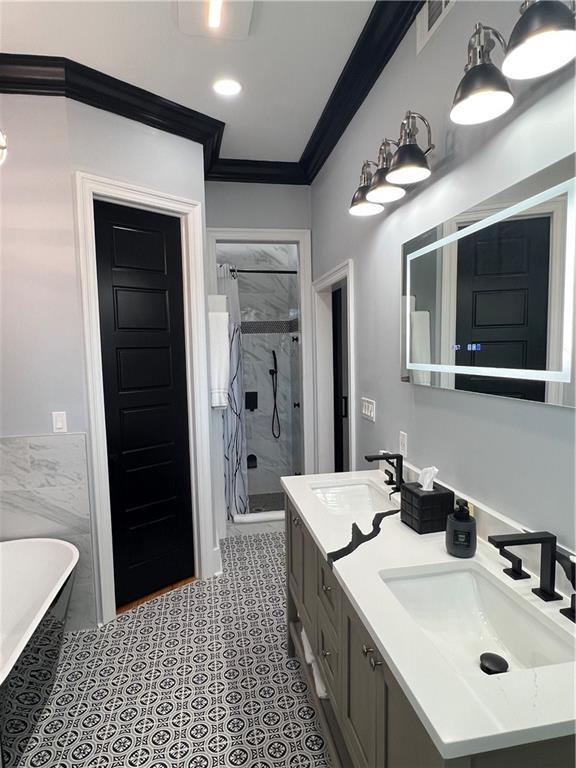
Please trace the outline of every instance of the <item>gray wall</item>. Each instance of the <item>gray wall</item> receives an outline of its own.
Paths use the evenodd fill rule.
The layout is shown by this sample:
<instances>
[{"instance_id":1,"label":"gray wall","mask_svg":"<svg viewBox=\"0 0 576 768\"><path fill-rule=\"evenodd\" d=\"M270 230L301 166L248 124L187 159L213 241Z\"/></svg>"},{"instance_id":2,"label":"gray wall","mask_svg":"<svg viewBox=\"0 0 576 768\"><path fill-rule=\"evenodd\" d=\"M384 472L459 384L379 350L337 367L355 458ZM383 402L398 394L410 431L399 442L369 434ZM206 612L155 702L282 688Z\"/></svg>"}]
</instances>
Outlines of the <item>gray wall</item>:
<instances>
[{"instance_id":1,"label":"gray wall","mask_svg":"<svg viewBox=\"0 0 576 768\"><path fill-rule=\"evenodd\" d=\"M309 229L311 223L310 200L310 188L305 186L233 183L222 182L206 182L206 220L208 228L264 228L287 229Z\"/></svg>"},{"instance_id":2,"label":"gray wall","mask_svg":"<svg viewBox=\"0 0 576 768\"><path fill-rule=\"evenodd\" d=\"M492 25L508 35L517 17L517 3L457 3L428 45L416 56L415 27L409 32L312 186L313 265L315 278L349 257L356 261L357 397L364 395L377 400L377 424L359 419L357 457L380 448L397 449L399 429L407 431L409 460L420 466L436 464L443 479L496 509L534 528L547 528L558 533L564 544L574 546L574 517L575 411L556 407L409 385L400 381L400 331L401 249L404 242L573 152L574 148L574 84L567 70L533 84L512 85L519 97L510 114L484 126L456 127L448 121L452 97L465 64L466 44L476 20ZM396 137L403 114L409 108L422 112L432 123L436 151L430 157L435 173L417 194L412 193L389 214L363 220L349 216L347 210L364 158L375 157L382 136Z\"/></svg>"},{"instance_id":3,"label":"gray wall","mask_svg":"<svg viewBox=\"0 0 576 768\"><path fill-rule=\"evenodd\" d=\"M68 413L68 428L71 433L88 433L87 398L75 216L74 171L82 170L204 203L203 155L201 146L132 121L62 98L2 95L0 103L3 127L10 139L9 157L0 174L2 223L1 232L1 371L0 436L1 460L2 497L2 538L54 535L79 545L81 553L69 625L74 628L94 624L94 587L85 434L51 435L51 410L62 410Z\"/></svg>"}]
</instances>

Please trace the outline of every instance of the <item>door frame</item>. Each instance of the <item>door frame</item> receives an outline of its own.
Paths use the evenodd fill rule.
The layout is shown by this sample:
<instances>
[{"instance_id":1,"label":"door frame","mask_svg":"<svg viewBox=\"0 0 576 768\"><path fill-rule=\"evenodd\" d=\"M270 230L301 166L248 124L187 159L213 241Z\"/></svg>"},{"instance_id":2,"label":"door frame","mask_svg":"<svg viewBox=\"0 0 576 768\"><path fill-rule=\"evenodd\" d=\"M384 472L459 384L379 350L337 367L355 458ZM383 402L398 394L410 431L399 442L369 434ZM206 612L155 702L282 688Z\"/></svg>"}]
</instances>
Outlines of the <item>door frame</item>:
<instances>
[{"instance_id":1,"label":"door frame","mask_svg":"<svg viewBox=\"0 0 576 768\"><path fill-rule=\"evenodd\" d=\"M209 257L214 273L214 285L216 281L216 246L218 242L239 243L290 243L298 245L299 265L300 331L302 363L301 373L302 395L301 411L303 444L303 466L305 474L314 473L314 445L312 432L303 428L307 420L314 420L314 395L312 383L313 368L312 321L311 286L312 282L311 243L310 230L304 229L225 228L207 228L207 242ZM222 479L224 465L222 457Z\"/></svg>"},{"instance_id":2,"label":"door frame","mask_svg":"<svg viewBox=\"0 0 576 768\"><path fill-rule=\"evenodd\" d=\"M97 274L94 211L94 201L99 200L178 217L181 224L186 368L195 570L198 577L207 578L220 570L218 543L214 537L210 451L210 413L204 259L203 254L203 220L201 203L111 179L79 171L74 174L86 373L89 428L87 438L91 517L96 589L97 618L99 625L116 618L110 494L109 483Z\"/></svg>"},{"instance_id":3,"label":"door frame","mask_svg":"<svg viewBox=\"0 0 576 768\"><path fill-rule=\"evenodd\" d=\"M314 426L315 472L325 473L334 471L334 410L333 397L326 397L327 392L333 391L332 288L345 280L347 287L347 335L348 339L349 423L349 471L354 471L357 465L356 456L356 438L357 416L355 362L355 307L354 264L352 259L348 259L312 282L314 337Z\"/></svg>"}]
</instances>

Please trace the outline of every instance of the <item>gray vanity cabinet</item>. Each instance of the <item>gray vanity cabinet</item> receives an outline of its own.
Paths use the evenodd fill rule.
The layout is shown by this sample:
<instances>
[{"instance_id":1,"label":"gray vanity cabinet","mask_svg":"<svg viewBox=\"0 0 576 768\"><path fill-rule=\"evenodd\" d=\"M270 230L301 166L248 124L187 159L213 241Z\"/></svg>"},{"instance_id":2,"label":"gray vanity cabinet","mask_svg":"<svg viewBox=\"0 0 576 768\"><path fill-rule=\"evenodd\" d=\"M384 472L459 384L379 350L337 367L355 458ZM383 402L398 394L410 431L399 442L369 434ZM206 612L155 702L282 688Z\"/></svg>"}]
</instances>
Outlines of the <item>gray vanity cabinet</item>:
<instances>
[{"instance_id":1,"label":"gray vanity cabinet","mask_svg":"<svg viewBox=\"0 0 576 768\"><path fill-rule=\"evenodd\" d=\"M316 699L317 710L335 768L574 768L575 742L573 736L448 760L442 758L413 707L381 656L359 617L347 598L296 509L288 501L286 507L288 653L303 655L299 625L304 627L318 661L329 699ZM302 665L314 698L314 682L307 664Z\"/></svg>"},{"instance_id":2,"label":"gray vanity cabinet","mask_svg":"<svg viewBox=\"0 0 576 768\"><path fill-rule=\"evenodd\" d=\"M317 547L297 512L291 504L287 502L287 553L288 587L296 605L297 611L313 650L317 652L316 641L317 583Z\"/></svg>"}]
</instances>

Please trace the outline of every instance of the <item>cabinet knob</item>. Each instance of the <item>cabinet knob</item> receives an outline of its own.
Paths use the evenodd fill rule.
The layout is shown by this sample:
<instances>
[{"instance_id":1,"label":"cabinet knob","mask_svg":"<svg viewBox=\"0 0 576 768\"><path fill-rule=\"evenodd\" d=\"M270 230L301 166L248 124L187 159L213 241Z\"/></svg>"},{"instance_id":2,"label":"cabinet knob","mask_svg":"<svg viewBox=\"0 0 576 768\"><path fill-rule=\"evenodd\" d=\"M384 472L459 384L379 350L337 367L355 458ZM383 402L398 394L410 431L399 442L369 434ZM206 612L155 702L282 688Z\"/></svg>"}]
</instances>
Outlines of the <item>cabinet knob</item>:
<instances>
[{"instance_id":1,"label":"cabinet knob","mask_svg":"<svg viewBox=\"0 0 576 768\"><path fill-rule=\"evenodd\" d=\"M373 653L374 651L374 649L370 647L369 647L365 644L363 644L362 647L362 652L364 656L368 656L368 655Z\"/></svg>"},{"instance_id":2,"label":"cabinet knob","mask_svg":"<svg viewBox=\"0 0 576 768\"><path fill-rule=\"evenodd\" d=\"M296 528L297 527L300 525L300 520L298 517L294 517L293 520L293 524Z\"/></svg>"},{"instance_id":3,"label":"cabinet knob","mask_svg":"<svg viewBox=\"0 0 576 768\"><path fill-rule=\"evenodd\" d=\"M324 649L322 649L321 654L324 658L331 656L331 652Z\"/></svg>"},{"instance_id":4,"label":"cabinet knob","mask_svg":"<svg viewBox=\"0 0 576 768\"><path fill-rule=\"evenodd\" d=\"M375 668L382 665L384 663L383 662L379 660L375 660L372 656L370 659L370 664L373 670L377 669Z\"/></svg>"},{"instance_id":5,"label":"cabinet knob","mask_svg":"<svg viewBox=\"0 0 576 768\"><path fill-rule=\"evenodd\" d=\"M328 593L332 591L332 587L329 586L325 584L322 585L322 590L324 593Z\"/></svg>"}]
</instances>

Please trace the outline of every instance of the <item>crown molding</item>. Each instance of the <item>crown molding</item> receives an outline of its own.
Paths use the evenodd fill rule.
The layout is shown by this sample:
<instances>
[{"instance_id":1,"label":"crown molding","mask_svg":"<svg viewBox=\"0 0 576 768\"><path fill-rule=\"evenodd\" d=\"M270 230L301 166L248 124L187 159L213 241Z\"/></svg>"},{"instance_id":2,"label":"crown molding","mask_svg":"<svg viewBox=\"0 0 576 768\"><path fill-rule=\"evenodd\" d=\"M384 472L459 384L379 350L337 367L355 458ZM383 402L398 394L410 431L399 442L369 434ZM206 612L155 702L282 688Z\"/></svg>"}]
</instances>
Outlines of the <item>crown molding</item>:
<instances>
[{"instance_id":1,"label":"crown molding","mask_svg":"<svg viewBox=\"0 0 576 768\"><path fill-rule=\"evenodd\" d=\"M226 181L275 184L309 185L317 175L403 38L423 4L422 0L387 0L376 2L298 162L264 161L220 158L220 148L226 123L64 57L0 53L0 93L54 96L63 96L202 144L204 152L205 179L212 181Z\"/></svg>"},{"instance_id":2,"label":"crown molding","mask_svg":"<svg viewBox=\"0 0 576 768\"><path fill-rule=\"evenodd\" d=\"M54 96L63 96L113 113L202 144L204 149L205 168L209 168L218 157L225 123L91 68L62 57L0 53L0 93Z\"/></svg>"}]
</instances>

